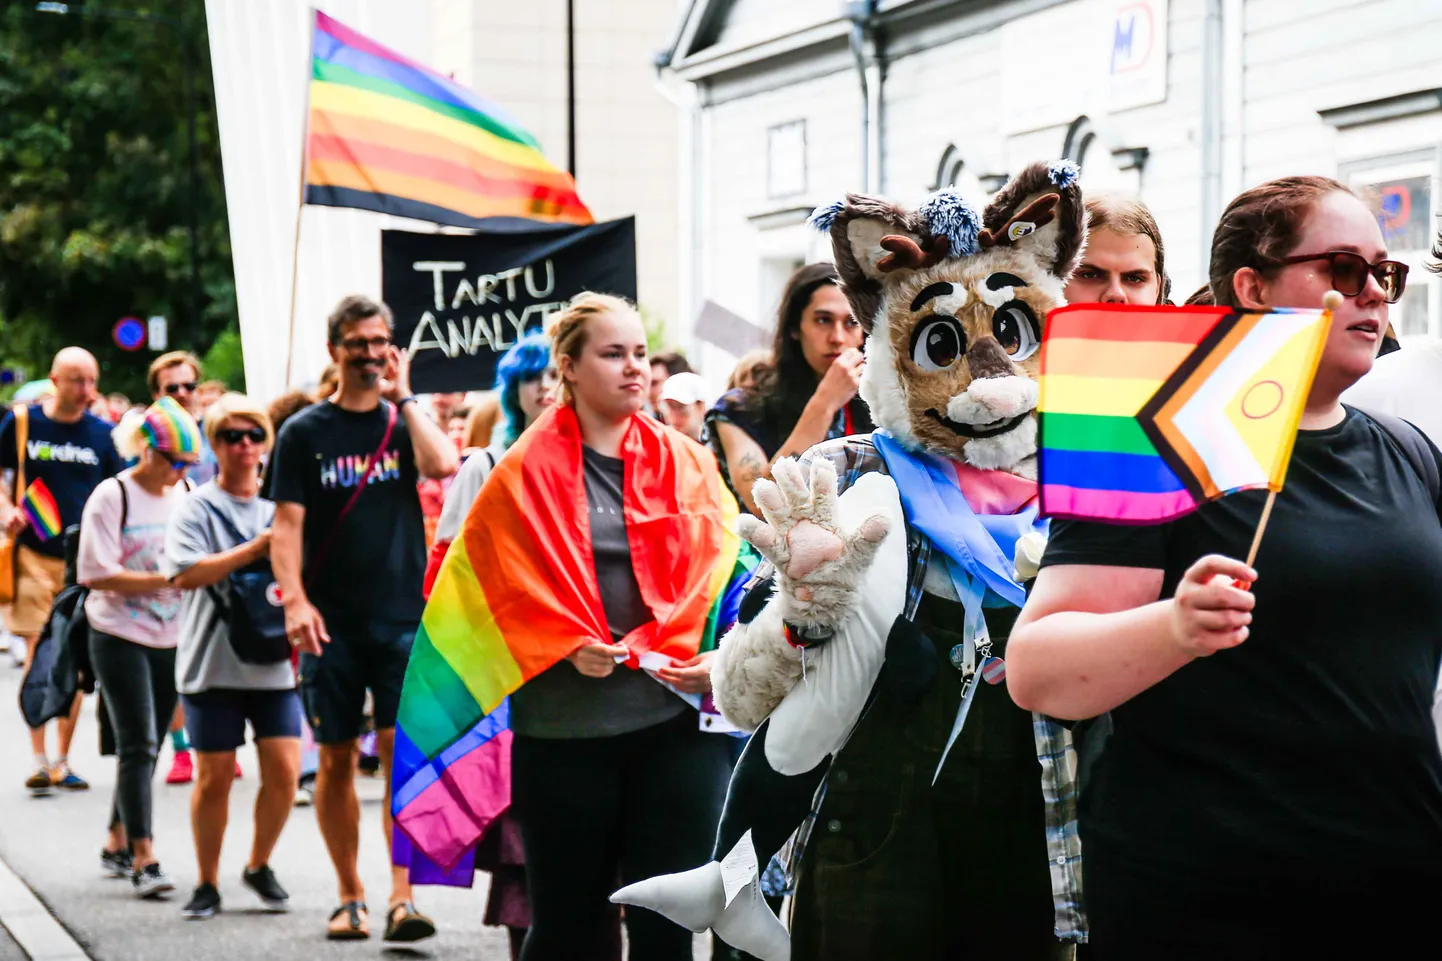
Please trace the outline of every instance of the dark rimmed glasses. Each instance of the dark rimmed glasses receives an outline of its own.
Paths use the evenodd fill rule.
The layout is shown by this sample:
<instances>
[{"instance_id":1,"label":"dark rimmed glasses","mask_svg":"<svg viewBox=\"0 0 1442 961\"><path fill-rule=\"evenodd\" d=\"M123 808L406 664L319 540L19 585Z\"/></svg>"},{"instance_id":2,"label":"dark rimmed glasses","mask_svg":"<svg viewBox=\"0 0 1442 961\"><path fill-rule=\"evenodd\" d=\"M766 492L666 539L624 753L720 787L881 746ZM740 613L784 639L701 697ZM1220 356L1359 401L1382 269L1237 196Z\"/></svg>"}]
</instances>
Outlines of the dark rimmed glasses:
<instances>
[{"instance_id":1,"label":"dark rimmed glasses","mask_svg":"<svg viewBox=\"0 0 1442 961\"><path fill-rule=\"evenodd\" d=\"M1405 290L1408 265L1392 260L1383 260L1373 264L1358 254L1345 251L1333 251L1310 255L1300 255L1277 259L1276 264L1287 265L1325 260L1329 262L1332 288L1345 296L1357 296L1363 291L1368 274L1375 278L1381 288L1387 303L1394 304L1399 301Z\"/></svg>"},{"instance_id":2,"label":"dark rimmed glasses","mask_svg":"<svg viewBox=\"0 0 1442 961\"><path fill-rule=\"evenodd\" d=\"M216 435L218 440L228 445L236 445L246 438L256 445L262 445L266 438L266 431L261 427L257 426L248 429L230 428L222 428L216 431Z\"/></svg>"}]
</instances>

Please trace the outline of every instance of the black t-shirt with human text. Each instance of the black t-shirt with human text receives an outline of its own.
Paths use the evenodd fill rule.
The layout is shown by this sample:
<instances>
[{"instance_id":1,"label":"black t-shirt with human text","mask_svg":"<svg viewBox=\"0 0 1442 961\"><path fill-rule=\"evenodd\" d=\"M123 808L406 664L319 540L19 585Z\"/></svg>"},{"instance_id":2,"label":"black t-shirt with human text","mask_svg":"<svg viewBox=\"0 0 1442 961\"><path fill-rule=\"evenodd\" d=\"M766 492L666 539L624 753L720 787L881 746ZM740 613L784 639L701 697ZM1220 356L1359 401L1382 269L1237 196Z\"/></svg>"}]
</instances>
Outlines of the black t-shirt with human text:
<instances>
[{"instance_id":1,"label":"black t-shirt with human text","mask_svg":"<svg viewBox=\"0 0 1442 961\"><path fill-rule=\"evenodd\" d=\"M45 415L42 404L29 405L24 478L27 490L37 479L42 480L54 499L60 516L60 530L80 523L85 503L101 481L118 473L125 466L112 441L111 425L88 412L75 422L54 421ZM15 415L12 409L0 424L0 468L14 469L19 465ZM64 537L54 536L42 541L30 525L19 536L19 542L27 548L55 558L64 557ZM12 490L8 494L18 498L26 492Z\"/></svg>"},{"instance_id":2,"label":"black t-shirt with human text","mask_svg":"<svg viewBox=\"0 0 1442 961\"><path fill-rule=\"evenodd\" d=\"M1086 859L1108 865L1108 898L1125 905L1129 886L1174 891L1230 891L1245 895L1318 888L1339 892L1442 878L1442 761L1431 711L1442 657L1442 525L1424 483L1395 442L1367 416L1352 409L1333 429L1300 432L1286 478L1257 555L1254 621L1244 644L1192 662L1111 712L1114 729L1082 792L1080 827ZM1100 565L1159 569L1165 572L1161 597L1171 597L1187 568L1206 553L1245 558L1267 494L1251 491L1225 497L1171 523L1143 528L1060 521L1054 524L1043 565Z\"/></svg>"},{"instance_id":3,"label":"black t-shirt with human text","mask_svg":"<svg viewBox=\"0 0 1442 961\"><path fill-rule=\"evenodd\" d=\"M388 416L385 403L368 412L352 412L325 401L294 415L282 428L272 460L272 500L304 506L304 575L308 597L326 616L417 622L423 609L422 586L426 558L423 521L417 489L418 475L411 438L401 414L377 463L367 464L383 438ZM370 477L354 508L337 528L336 520L368 469ZM330 541L316 568L317 553Z\"/></svg>"}]
</instances>

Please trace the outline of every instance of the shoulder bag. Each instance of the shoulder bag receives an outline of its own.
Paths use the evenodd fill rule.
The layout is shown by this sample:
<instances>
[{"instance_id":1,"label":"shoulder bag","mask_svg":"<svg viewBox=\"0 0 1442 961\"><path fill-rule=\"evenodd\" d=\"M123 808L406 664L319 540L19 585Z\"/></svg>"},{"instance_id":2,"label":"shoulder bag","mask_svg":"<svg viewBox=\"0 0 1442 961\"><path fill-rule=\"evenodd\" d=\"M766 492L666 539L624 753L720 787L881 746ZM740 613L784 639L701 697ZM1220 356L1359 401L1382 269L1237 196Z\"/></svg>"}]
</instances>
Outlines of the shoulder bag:
<instances>
[{"instance_id":1,"label":"shoulder bag","mask_svg":"<svg viewBox=\"0 0 1442 961\"><path fill-rule=\"evenodd\" d=\"M0 532L0 604L14 603L18 590L18 537L12 537L7 533ZM28 408L23 403L13 407L17 448L17 461L14 486L12 492L12 503L18 508L25 491L25 469L28 435Z\"/></svg>"}]
</instances>

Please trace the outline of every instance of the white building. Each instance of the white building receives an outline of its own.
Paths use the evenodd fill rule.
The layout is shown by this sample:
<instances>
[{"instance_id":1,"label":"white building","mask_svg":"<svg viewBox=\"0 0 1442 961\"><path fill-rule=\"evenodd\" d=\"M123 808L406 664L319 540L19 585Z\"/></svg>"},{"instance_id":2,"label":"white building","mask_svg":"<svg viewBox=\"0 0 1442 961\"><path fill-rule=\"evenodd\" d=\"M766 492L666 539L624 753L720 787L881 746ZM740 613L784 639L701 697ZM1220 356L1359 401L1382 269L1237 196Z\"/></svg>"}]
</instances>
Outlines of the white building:
<instances>
[{"instance_id":1,"label":"white building","mask_svg":"<svg viewBox=\"0 0 1442 961\"><path fill-rule=\"evenodd\" d=\"M860 0L691 0L674 33L667 78L688 96L682 114L682 297L692 317L706 298L769 327L784 278L797 264L829 255L826 242L803 223L810 210L851 190L871 190L908 202L951 182L980 196L1031 160L1068 157L1081 163L1084 184L1136 192L1157 214L1179 299L1205 281L1207 243L1224 203L1245 187L1285 174L1323 174L1377 190L1391 253L1413 265L1407 294L1392 316L1403 334L1442 333L1442 283L1420 268L1435 230L1442 162L1442 3L1437 0Z\"/></svg>"}]
</instances>

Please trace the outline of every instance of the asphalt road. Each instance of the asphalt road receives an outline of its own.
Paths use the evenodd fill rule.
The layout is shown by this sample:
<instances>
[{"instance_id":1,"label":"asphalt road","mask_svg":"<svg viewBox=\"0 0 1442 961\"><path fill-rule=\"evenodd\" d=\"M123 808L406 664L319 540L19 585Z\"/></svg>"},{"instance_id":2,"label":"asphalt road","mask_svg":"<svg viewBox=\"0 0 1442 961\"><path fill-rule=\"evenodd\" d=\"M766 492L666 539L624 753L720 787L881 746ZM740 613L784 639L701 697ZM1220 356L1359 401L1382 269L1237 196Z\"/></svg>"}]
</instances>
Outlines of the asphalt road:
<instances>
[{"instance_id":1,"label":"asphalt road","mask_svg":"<svg viewBox=\"0 0 1442 961\"><path fill-rule=\"evenodd\" d=\"M100 758L93 700L88 699L72 755L72 766L92 783L91 791L33 799L23 787L31 763L28 737L15 705L20 672L0 657L0 859L27 884L90 958L116 961L212 958L237 959L356 959L376 956L504 961L509 958L504 930L482 926L486 875L478 875L474 890L423 888L417 894L418 906L437 921L438 936L409 950L385 950L380 940L388 880L386 854L380 824L382 785L378 779L360 778L363 815L361 866L373 911L373 938L367 942L339 944L324 940L325 921L337 902L332 869L311 808L295 808L271 864L291 896L291 912L281 915L259 913L259 904L239 882L251 837L250 813L257 788L255 757L249 746L240 755L246 776L234 785L229 828L222 857L223 914L201 923L182 919L180 909L196 882L188 809L189 787L164 785L158 772L154 828L160 861L179 887L168 901L138 901L127 882L103 878L98 867L115 775L114 758ZM0 961L25 958L10 935L0 928ZM0 923L17 906L0 902ZM169 767L169 747L163 749L161 766Z\"/></svg>"}]
</instances>

